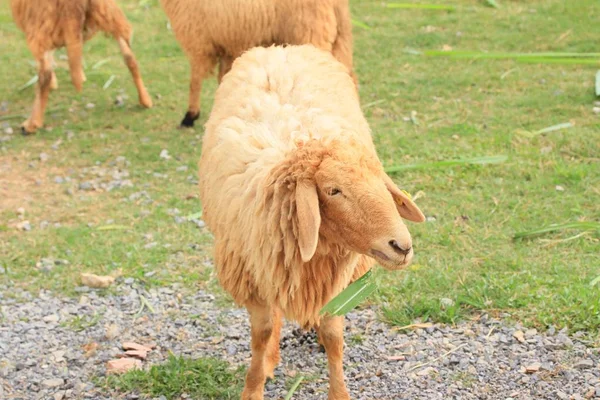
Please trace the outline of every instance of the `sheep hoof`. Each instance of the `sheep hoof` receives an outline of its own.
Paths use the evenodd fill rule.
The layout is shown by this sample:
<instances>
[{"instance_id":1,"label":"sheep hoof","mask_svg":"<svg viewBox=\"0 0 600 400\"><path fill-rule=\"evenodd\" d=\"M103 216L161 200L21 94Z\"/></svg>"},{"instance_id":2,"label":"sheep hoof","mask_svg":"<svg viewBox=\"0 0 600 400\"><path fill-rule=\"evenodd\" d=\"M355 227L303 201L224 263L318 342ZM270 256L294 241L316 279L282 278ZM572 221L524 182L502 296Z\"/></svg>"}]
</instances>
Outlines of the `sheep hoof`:
<instances>
[{"instance_id":1,"label":"sheep hoof","mask_svg":"<svg viewBox=\"0 0 600 400\"><path fill-rule=\"evenodd\" d=\"M21 125L21 132L23 136L26 136L37 133L36 132L36 126L33 124L28 120Z\"/></svg>"},{"instance_id":2,"label":"sheep hoof","mask_svg":"<svg viewBox=\"0 0 600 400\"><path fill-rule=\"evenodd\" d=\"M193 127L194 125L194 121L198 119L200 117L200 113L199 112L195 113L188 111L185 115L183 120L181 122L180 127L182 128L189 127Z\"/></svg>"}]
</instances>

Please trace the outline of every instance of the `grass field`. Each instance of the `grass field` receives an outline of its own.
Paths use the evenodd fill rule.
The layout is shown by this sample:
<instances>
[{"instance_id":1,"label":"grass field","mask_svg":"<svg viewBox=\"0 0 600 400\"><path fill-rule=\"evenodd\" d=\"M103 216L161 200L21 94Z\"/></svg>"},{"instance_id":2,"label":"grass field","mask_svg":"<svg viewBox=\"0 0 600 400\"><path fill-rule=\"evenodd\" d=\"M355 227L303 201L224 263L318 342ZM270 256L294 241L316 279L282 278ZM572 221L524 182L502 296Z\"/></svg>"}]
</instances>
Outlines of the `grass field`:
<instances>
[{"instance_id":1,"label":"grass field","mask_svg":"<svg viewBox=\"0 0 600 400\"><path fill-rule=\"evenodd\" d=\"M390 166L499 155L508 156L504 163L489 165L428 166L393 174L399 186L419 196L417 202L428 217L428 223L410 225L417 253L412 269L397 273L377 272L381 287L374 301L383 304L383 316L393 323L404 325L417 319L450 322L488 310L542 329L550 325L594 332L600 328L600 284L592 281L600 275L600 237L597 231L568 230L516 241L513 234L557 223L600 220L600 115L593 113L595 65L530 64L508 59L478 60L425 56L418 52L441 49L524 52L556 51L573 52L598 52L600 4L594 0L501 1L498 10L479 0L453 0L456 11L387 9L381 1L352 1L353 17L367 27L355 27L355 63L360 82L361 100L383 163ZM123 274L157 286L180 280L190 288L205 285L215 288L210 259L211 241L207 231L181 218L201 210L196 187L196 164L200 156L203 129L217 83L213 78L204 83L202 102L203 118L194 130L175 129L186 109L189 65L168 27L157 0L139 1L128 0L119 2L135 28L133 47L156 107L147 111L138 106L134 87L114 42L101 36L85 44L86 72L88 79L80 95L71 87L63 51L57 52L59 89L51 94L45 129L30 137L20 137L17 130L33 101L33 86L21 89L36 73L22 33L13 24L5 1L0 6L0 125L0 247L1 283L37 290L41 287L68 294L77 286L80 272L111 273L121 268ZM534 136L522 134L569 121L574 127ZM117 95L124 99L124 105L115 105ZM165 148L171 158L159 157ZM113 75L112 85L102 88ZM16 133L6 134L9 124Z\"/></svg>"}]
</instances>

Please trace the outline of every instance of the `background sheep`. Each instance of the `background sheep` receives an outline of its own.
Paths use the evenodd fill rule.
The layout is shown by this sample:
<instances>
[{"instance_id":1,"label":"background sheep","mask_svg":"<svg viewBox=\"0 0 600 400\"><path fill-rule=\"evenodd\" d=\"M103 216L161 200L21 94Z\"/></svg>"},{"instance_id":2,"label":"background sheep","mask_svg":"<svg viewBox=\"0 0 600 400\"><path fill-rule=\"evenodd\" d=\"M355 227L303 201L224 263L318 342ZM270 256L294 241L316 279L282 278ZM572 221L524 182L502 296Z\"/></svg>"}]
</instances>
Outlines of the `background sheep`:
<instances>
[{"instance_id":1,"label":"background sheep","mask_svg":"<svg viewBox=\"0 0 600 400\"><path fill-rule=\"evenodd\" d=\"M191 75L188 110L180 126L193 126L200 113L200 94L203 79L211 72L218 61L220 61L218 79L220 83L224 74L228 72L234 59L250 48L263 45L280 44L312 44L319 48L329 51L352 72L352 38L350 14L347 0L262 0L252 1L226 0L217 2L208 0L161 0L162 5L171 23L176 38L181 45L191 63Z\"/></svg>"},{"instance_id":2,"label":"background sheep","mask_svg":"<svg viewBox=\"0 0 600 400\"><path fill-rule=\"evenodd\" d=\"M279 359L279 340L282 317L299 322L304 328L315 326L328 355L330 380L329 399L348 399L343 373L343 317L319 317L319 310L355 277L364 273L374 263L372 257L388 269L404 268L411 260L413 253L410 235L400 216L419 223L425 218L417 206L400 191L385 173L375 151L368 125L362 114L354 85L344 66L326 52L306 45L285 47L255 48L238 58L217 91L213 110L207 123L199 169L199 186L205 221L215 236L215 261L219 281L239 305L245 306L250 314L252 343L252 358L242 399L262 399L265 377L272 376Z\"/></svg>"},{"instance_id":3,"label":"background sheep","mask_svg":"<svg viewBox=\"0 0 600 400\"><path fill-rule=\"evenodd\" d=\"M131 28L124 14L113 0L10 0L13 17L18 27L25 33L28 46L38 64L38 83L36 87L36 95L31 116L23 124L23 133L32 133L42 125L50 89L57 89L57 81L53 69L53 50L63 46L67 49L71 79L77 91L81 90L85 77L82 66L82 51L84 41L88 40L99 30L111 35L117 40L125 61L132 75L138 91L140 104L146 107L152 107L152 101L144 86L135 57L130 47Z\"/></svg>"}]
</instances>

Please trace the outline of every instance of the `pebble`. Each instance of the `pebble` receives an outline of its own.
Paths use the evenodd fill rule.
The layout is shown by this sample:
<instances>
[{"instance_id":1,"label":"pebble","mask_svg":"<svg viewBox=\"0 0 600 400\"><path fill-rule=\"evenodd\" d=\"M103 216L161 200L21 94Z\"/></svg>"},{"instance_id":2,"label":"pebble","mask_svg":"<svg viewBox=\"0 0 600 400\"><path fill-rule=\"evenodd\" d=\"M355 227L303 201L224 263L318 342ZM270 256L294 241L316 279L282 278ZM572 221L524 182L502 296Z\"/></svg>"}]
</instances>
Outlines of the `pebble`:
<instances>
[{"instance_id":1,"label":"pebble","mask_svg":"<svg viewBox=\"0 0 600 400\"><path fill-rule=\"evenodd\" d=\"M64 380L61 378L57 378L53 379L49 379L42 381L41 385L47 388L55 388L60 386L64 384Z\"/></svg>"},{"instance_id":2,"label":"pebble","mask_svg":"<svg viewBox=\"0 0 600 400\"><path fill-rule=\"evenodd\" d=\"M172 158L171 157L167 149L162 149L164 150L161 150L159 157L162 159L168 160Z\"/></svg>"},{"instance_id":3,"label":"pebble","mask_svg":"<svg viewBox=\"0 0 600 400\"><path fill-rule=\"evenodd\" d=\"M573 365L573 368L582 370L583 369L593 368L594 366L594 362L591 360L581 360Z\"/></svg>"}]
</instances>

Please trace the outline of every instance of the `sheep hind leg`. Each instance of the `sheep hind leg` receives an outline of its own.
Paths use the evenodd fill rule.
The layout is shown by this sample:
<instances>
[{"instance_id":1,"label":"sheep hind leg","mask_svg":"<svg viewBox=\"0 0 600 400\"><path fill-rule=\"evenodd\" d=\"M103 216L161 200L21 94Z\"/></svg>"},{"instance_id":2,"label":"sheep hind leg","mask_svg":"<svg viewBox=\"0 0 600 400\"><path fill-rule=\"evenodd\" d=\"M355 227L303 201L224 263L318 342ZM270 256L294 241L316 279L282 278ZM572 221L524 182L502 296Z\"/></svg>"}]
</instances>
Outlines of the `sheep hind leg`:
<instances>
[{"instance_id":1,"label":"sheep hind leg","mask_svg":"<svg viewBox=\"0 0 600 400\"><path fill-rule=\"evenodd\" d=\"M54 70L56 67L56 65L53 54L55 52L51 51L48 58L49 60L51 71L51 80L50 87L53 91L54 90L58 89L58 81Z\"/></svg>"},{"instance_id":2,"label":"sheep hind leg","mask_svg":"<svg viewBox=\"0 0 600 400\"><path fill-rule=\"evenodd\" d=\"M34 133L39 128L43 126L44 115L48 100L52 82L52 71L50 63L50 52L46 50L38 60L38 81L36 87L36 94L31 115L22 125L22 133L26 135Z\"/></svg>"},{"instance_id":3,"label":"sheep hind leg","mask_svg":"<svg viewBox=\"0 0 600 400\"><path fill-rule=\"evenodd\" d=\"M220 84L225 74L230 71L234 58L234 57L227 55L222 55L220 58L219 70L218 79L218 83Z\"/></svg>"},{"instance_id":4,"label":"sheep hind leg","mask_svg":"<svg viewBox=\"0 0 600 400\"><path fill-rule=\"evenodd\" d=\"M133 78L138 93L139 103L143 106L147 108L152 108L152 100L146 89L141 76L136 58L132 51L128 41L124 37L120 36L117 40L125 62Z\"/></svg>"},{"instance_id":5,"label":"sheep hind leg","mask_svg":"<svg viewBox=\"0 0 600 400\"><path fill-rule=\"evenodd\" d=\"M200 95L202 86L202 82L206 75L213 69L217 59L212 55L200 54L202 55L194 55L194 58L190 58L191 64L191 74L188 104L188 109L183 119L180 124L181 128L194 126L194 122L200 117Z\"/></svg>"},{"instance_id":6,"label":"sheep hind leg","mask_svg":"<svg viewBox=\"0 0 600 400\"><path fill-rule=\"evenodd\" d=\"M277 308L273 313L273 327L271 335L268 342L267 347L265 361L265 371L266 377L270 379L274 379L274 371L280 361L280 340L282 324L282 317L281 313Z\"/></svg>"},{"instance_id":7,"label":"sheep hind leg","mask_svg":"<svg viewBox=\"0 0 600 400\"><path fill-rule=\"evenodd\" d=\"M326 317L321 322L318 332L319 337L323 344L327 353L329 370L329 382L330 384L328 396L328 400L349 400L350 398L344 381L343 364L343 349L344 345L343 330L343 317Z\"/></svg>"},{"instance_id":8,"label":"sheep hind leg","mask_svg":"<svg viewBox=\"0 0 600 400\"><path fill-rule=\"evenodd\" d=\"M263 400L264 392L264 385L266 380L265 365L268 344L273 332L273 313L268 307L256 305L247 307L250 315L251 329L251 345L252 357L250 366L247 373L244 389L241 398L243 400Z\"/></svg>"}]
</instances>

